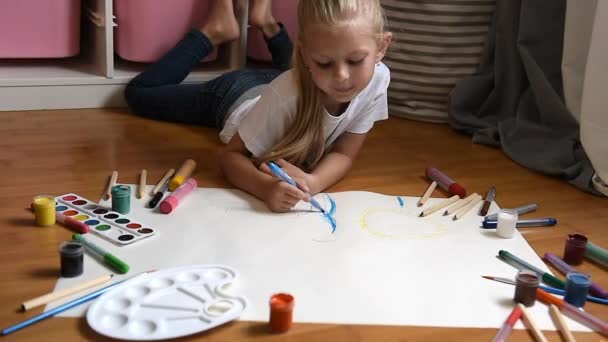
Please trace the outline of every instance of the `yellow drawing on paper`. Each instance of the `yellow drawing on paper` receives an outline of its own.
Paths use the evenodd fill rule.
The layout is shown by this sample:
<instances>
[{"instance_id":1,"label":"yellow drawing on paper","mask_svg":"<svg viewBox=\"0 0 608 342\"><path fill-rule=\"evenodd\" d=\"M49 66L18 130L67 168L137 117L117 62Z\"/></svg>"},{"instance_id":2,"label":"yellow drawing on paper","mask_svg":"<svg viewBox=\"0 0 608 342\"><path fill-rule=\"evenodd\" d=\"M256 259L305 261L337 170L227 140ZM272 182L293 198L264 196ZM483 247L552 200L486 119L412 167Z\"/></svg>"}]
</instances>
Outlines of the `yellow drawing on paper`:
<instances>
[{"instance_id":1,"label":"yellow drawing on paper","mask_svg":"<svg viewBox=\"0 0 608 342\"><path fill-rule=\"evenodd\" d=\"M444 235L447 229L443 223L437 222L431 218L423 218L417 217L415 213L399 208L390 209L382 208L371 208L365 210L362 214L360 220L360 225L363 230L375 236L382 238L402 240L421 240L434 239Z\"/></svg>"}]
</instances>

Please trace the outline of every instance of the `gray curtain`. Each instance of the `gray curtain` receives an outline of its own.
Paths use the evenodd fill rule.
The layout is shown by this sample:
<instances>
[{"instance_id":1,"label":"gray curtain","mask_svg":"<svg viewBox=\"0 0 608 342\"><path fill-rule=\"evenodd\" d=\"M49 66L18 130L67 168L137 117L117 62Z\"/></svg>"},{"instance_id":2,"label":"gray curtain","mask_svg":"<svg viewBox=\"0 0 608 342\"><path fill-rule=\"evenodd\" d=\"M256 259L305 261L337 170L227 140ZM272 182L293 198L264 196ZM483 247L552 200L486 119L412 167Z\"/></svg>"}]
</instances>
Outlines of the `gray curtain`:
<instances>
[{"instance_id":1,"label":"gray curtain","mask_svg":"<svg viewBox=\"0 0 608 342\"><path fill-rule=\"evenodd\" d=\"M562 178L582 190L597 193L590 184L594 170L580 142L578 122L568 110L564 103L561 67L566 5L566 0L539 1L535 0L498 0L478 71L473 75L458 82L450 95L449 106L449 124L456 129L473 135L473 142L500 147L508 156L521 165L540 172Z\"/></svg>"}]
</instances>

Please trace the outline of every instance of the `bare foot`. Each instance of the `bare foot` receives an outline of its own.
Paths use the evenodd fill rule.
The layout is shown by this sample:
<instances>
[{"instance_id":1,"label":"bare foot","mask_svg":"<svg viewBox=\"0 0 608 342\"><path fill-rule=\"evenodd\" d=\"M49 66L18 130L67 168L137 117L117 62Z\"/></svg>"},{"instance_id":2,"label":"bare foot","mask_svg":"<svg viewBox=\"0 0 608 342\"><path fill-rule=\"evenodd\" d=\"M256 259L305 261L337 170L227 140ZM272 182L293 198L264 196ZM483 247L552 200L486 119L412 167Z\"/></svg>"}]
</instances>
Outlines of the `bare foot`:
<instances>
[{"instance_id":1,"label":"bare foot","mask_svg":"<svg viewBox=\"0 0 608 342\"><path fill-rule=\"evenodd\" d=\"M268 39L274 36L280 31L280 27L275 19L272 14L272 0L253 0L252 5L249 12L249 24L252 26L257 28L263 32L264 36Z\"/></svg>"},{"instance_id":2,"label":"bare foot","mask_svg":"<svg viewBox=\"0 0 608 342\"><path fill-rule=\"evenodd\" d=\"M211 11L207 19L207 22L201 30L210 40L213 45L217 46L222 43L234 40L238 38L240 33L238 23L235 17L232 0L216 0L211 3L213 3Z\"/></svg>"}]
</instances>

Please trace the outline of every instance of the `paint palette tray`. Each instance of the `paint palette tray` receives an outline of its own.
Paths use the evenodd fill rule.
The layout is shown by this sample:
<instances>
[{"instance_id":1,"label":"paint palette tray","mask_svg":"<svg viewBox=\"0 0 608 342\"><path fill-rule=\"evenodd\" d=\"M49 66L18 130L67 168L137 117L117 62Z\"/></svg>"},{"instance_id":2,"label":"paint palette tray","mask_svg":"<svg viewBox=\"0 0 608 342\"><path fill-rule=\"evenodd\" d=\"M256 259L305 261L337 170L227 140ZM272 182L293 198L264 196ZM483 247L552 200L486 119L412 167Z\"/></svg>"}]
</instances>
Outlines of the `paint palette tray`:
<instances>
[{"instance_id":1,"label":"paint palette tray","mask_svg":"<svg viewBox=\"0 0 608 342\"><path fill-rule=\"evenodd\" d=\"M56 211L83 222L91 227L91 232L120 245L130 244L155 234L156 230L136 220L129 218L122 214L115 212L108 208L102 206L73 193L56 196Z\"/></svg>"},{"instance_id":2,"label":"paint palette tray","mask_svg":"<svg viewBox=\"0 0 608 342\"><path fill-rule=\"evenodd\" d=\"M128 340L156 340L180 337L204 331L238 318L247 306L247 302L244 298L227 295L224 291L237 277L236 271L222 265L194 265L157 271L131 279L104 294L87 310L87 322L92 329L103 335L114 338Z\"/></svg>"}]
</instances>

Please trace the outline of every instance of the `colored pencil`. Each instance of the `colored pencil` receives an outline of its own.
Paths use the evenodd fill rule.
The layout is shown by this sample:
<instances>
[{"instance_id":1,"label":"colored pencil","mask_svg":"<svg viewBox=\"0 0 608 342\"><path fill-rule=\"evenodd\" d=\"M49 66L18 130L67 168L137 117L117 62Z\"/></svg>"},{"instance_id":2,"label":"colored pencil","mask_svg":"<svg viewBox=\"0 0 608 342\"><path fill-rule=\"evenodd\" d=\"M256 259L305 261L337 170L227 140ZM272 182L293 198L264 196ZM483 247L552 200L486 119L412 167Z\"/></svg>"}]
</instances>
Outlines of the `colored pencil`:
<instances>
[{"instance_id":1,"label":"colored pencil","mask_svg":"<svg viewBox=\"0 0 608 342\"><path fill-rule=\"evenodd\" d=\"M458 201L461 198L457 195L453 195L453 196L447 199L436 204L435 205L424 210L419 214L420 218L431 214L454 203Z\"/></svg>"},{"instance_id":2,"label":"colored pencil","mask_svg":"<svg viewBox=\"0 0 608 342\"><path fill-rule=\"evenodd\" d=\"M537 342L548 342L546 338L536 323L531 314L523 304L519 303L517 305L522 312L522 317L524 322L528 329L530 329Z\"/></svg>"},{"instance_id":3,"label":"colored pencil","mask_svg":"<svg viewBox=\"0 0 608 342\"><path fill-rule=\"evenodd\" d=\"M147 176L147 172L146 169L142 169L141 174L140 172L139 186L137 194L137 198L141 199L144 195L146 185L147 181L146 180Z\"/></svg>"},{"instance_id":4,"label":"colored pencil","mask_svg":"<svg viewBox=\"0 0 608 342\"><path fill-rule=\"evenodd\" d=\"M561 333L563 337L566 342L574 342L576 341L570 330L567 325L567 324L557 306L552 303L549 307L549 311L553 321L556 326Z\"/></svg>"},{"instance_id":5,"label":"colored pencil","mask_svg":"<svg viewBox=\"0 0 608 342\"><path fill-rule=\"evenodd\" d=\"M112 188L116 183L118 175L118 173L117 171L113 171L111 175L110 180L107 187L106 191L102 198L102 200L107 200L111 198L111 190Z\"/></svg>"},{"instance_id":6,"label":"colored pencil","mask_svg":"<svg viewBox=\"0 0 608 342\"><path fill-rule=\"evenodd\" d=\"M478 194L476 193L472 193L474 194L471 194L465 198L458 201L446 209L446 210L443 215L446 216L451 214L455 212L459 209L471 202Z\"/></svg>"},{"instance_id":7,"label":"colored pencil","mask_svg":"<svg viewBox=\"0 0 608 342\"><path fill-rule=\"evenodd\" d=\"M458 210L454 213L453 220L457 220L463 217L464 216L483 199L481 195L477 195L476 197L471 200L468 204Z\"/></svg>"},{"instance_id":8,"label":"colored pencil","mask_svg":"<svg viewBox=\"0 0 608 342\"><path fill-rule=\"evenodd\" d=\"M423 195L420 199L417 205L419 207L423 206L430 197L436 188L437 184L436 180L435 182L434 180L429 186Z\"/></svg>"},{"instance_id":9,"label":"colored pencil","mask_svg":"<svg viewBox=\"0 0 608 342\"><path fill-rule=\"evenodd\" d=\"M587 312L581 310L563 300L558 298L539 288L537 291L537 298L548 305L553 304L557 306L563 314L596 331L604 336L608 336L608 323Z\"/></svg>"},{"instance_id":10,"label":"colored pencil","mask_svg":"<svg viewBox=\"0 0 608 342\"><path fill-rule=\"evenodd\" d=\"M152 190L152 195L153 195L158 192L166 181L168 185L168 182L170 178L174 173L176 171L173 169L169 169L163 177Z\"/></svg>"},{"instance_id":11,"label":"colored pencil","mask_svg":"<svg viewBox=\"0 0 608 342\"><path fill-rule=\"evenodd\" d=\"M522 315L522 312L518 306L515 306L505 322L504 321L503 325L495 336L492 342L502 342L506 341L516 323Z\"/></svg>"},{"instance_id":12,"label":"colored pencil","mask_svg":"<svg viewBox=\"0 0 608 342\"><path fill-rule=\"evenodd\" d=\"M150 272L145 272L135 276L112 284L97 290L47 311L32 317L21 322L5 328L0 333L2 335L7 335L50 317L96 298L120 284L131 279L147 274Z\"/></svg>"},{"instance_id":13,"label":"colored pencil","mask_svg":"<svg viewBox=\"0 0 608 342\"><path fill-rule=\"evenodd\" d=\"M29 300L22 303L21 307L22 311L26 311L39 306L48 304L49 303L66 297L104 283L112 279L113 275L109 274L96 278L90 280L79 284L75 286L58 291L49 293Z\"/></svg>"}]
</instances>

